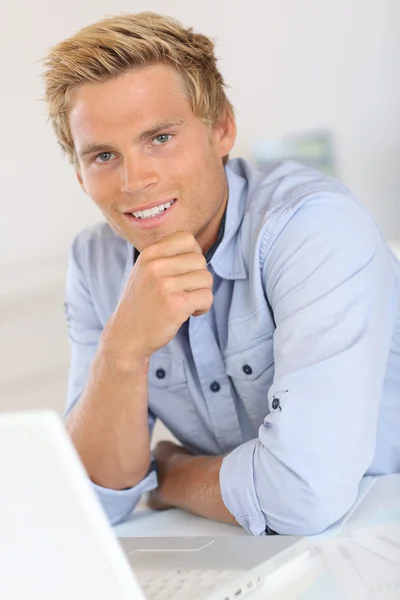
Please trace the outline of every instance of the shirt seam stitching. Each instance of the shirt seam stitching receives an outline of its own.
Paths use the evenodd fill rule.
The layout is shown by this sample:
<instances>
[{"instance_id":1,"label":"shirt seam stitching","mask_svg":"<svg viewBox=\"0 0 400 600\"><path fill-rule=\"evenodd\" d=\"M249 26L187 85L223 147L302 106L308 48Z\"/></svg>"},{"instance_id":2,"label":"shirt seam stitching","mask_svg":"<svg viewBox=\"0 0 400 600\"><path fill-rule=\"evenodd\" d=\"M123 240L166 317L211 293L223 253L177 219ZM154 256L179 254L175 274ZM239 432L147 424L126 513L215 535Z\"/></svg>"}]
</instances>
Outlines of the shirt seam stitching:
<instances>
[{"instance_id":1,"label":"shirt seam stitching","mask_svg":"<svg viewBox=\"0 0 400 600\"><path fill-rule=\"evenodd\" d=\"M266 247L268 246L269 239L274 227L285 210L291 209L297 200L304 199L307 193L320 191L322 192L327 190L331 192L341 193L350 199L354 199L354 196L343 186L339 182L335 182L335 185L329 185L321 182L317 184L305 184L300 188L296 189L288 198L284 205L272 209L270 217L267 222L267 226L260 246L259 264L261 269L263 268L267 253ZM274 218L273 222L269 221L273 216ZM268 228L268 223L270 224Z\"/></svg>"}]
</instances>

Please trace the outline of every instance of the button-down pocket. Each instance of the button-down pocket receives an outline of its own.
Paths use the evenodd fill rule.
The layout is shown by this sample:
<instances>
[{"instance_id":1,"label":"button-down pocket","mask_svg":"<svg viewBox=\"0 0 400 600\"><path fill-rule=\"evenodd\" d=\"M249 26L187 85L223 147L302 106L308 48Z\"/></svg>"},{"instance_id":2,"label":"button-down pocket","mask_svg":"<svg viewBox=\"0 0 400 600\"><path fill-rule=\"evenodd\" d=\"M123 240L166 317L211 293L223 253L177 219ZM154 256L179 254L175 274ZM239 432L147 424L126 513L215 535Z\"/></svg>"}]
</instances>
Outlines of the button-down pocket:
<instances>
[{"instance_id":1,"label":"button-down pocket","mask_svg":"<svg viewBox=\"0 0 400 600\"><path fill-rule=\"evenodd\" d=\"M150 362L149 377L149 385L166 390L179 393L182 389L186 389L187 384L184 363L182 359L169 353L156 352L152 357Z\"/></svg>"},{"instance_id":2,"label":"button-down pocket","mask_svg":"<svg viewBox=\"0 0 400 600\"><path fill-rule=\"evenodd\" d=\"M184 360L179 357L164 351L158 351L151 358L148 378L149 384L149 407L153 414L161 420L164 424L181 443L190 450L196 450L192 442L198 438L198 418L191 398Z\"/></svg>"},{"instance_id":3,"label":"button-down pocket","mask_svg":"<svg viewBox=\"0 0 400 600\"><path fill-rule=\"evenodd\" d=\"M232 384L235 389L255 427L259 427L262 423L266 415L270 412L268 404L268 392L273 382L274 370L273 332L268 337L247 348L238 350L233 353L228 353L225 357L226 372L230 379Z\"/></svg>"}]
</instances>

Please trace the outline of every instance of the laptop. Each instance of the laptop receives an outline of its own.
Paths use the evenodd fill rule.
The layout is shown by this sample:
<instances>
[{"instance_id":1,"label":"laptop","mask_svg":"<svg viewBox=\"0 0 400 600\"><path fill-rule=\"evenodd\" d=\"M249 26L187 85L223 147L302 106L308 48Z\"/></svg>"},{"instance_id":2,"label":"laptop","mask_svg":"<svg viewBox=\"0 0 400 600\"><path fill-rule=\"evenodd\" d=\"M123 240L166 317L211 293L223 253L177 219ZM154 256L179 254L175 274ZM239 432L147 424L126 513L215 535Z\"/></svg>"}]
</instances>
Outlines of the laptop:
<instances>
[{"instance_id":1,"label":"laptop","mask_svg":"<svg viewBox=\"0 0 400 600\"><path fill-rule=\"evenodd\" d=\"M25 598L40 598L44 600L124 600L175 599L242 600L267 583L271 591L282 584L305 573L309 549L305 538L282 536L212 538L208 537L144 538L117 538L91 486L79 458L58 414L49 410L0 414L0 597L9 600L21 600Z\"/></svg>"}]
</instances>

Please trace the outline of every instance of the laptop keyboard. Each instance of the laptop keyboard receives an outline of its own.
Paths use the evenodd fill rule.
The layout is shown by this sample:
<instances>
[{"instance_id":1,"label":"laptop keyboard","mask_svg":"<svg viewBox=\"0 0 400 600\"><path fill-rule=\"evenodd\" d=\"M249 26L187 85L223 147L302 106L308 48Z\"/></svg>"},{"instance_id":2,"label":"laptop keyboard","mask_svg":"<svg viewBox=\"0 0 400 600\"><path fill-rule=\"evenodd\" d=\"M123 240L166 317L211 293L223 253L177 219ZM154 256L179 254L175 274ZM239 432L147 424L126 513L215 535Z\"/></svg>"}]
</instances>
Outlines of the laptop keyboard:
<instances>
[{"instance_id":1,"label":"laptop keyboard","mask_svg":"<svg viewBox=\"0 0 400 600\"><path fill-rule=\"evenodd\" d=\"M225 582L238 577L246 572L245 570L230 570L226 569L218 570L214 569L208 570L186 569L180 569L162 572L144 569L139 569L135 573L148 600L196 600L206 598L207 594Z\"/></svg>"}]
</instances>

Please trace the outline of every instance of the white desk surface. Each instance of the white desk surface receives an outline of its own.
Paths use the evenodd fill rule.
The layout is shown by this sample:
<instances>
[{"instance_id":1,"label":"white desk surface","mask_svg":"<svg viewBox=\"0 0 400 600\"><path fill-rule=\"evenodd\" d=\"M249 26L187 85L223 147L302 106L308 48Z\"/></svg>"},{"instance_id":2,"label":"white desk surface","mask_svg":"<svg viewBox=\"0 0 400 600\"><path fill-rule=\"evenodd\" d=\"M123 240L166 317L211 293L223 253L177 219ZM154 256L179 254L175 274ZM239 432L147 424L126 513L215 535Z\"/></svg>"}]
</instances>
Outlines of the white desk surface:
<instances>
[{"instance_id":1,"label":"white desk surface","mask_svg":"<svg viewBox=\"0 0 400 600\"><path fill-rule=\"evenodd\" d=\"M278 593L268 593L268 599L279 600L372 600L400 600L400 474L373 478L369 477L364 479L356 503L343 519L322 534L309 537L308 541L311 551L308 572L294 583L285 583ZM143 507L133 513L129 519L114 528L118 537L209 536L238 536L249 535L242 528L212 521L174 509L158 512ZM351 537L357 531L373 531L373 526L389 527L390 532L396 531L399 553L398 564L396 556L394 565L355 544ZM339 544L355 549L356 561L351 564L343 558L337 550ZM266 598L266 590L252 596L256 598ZM371 581L371 572L375 578ZM389 572L391 567L395 574Z\"/></svg>"}]
</instances>

